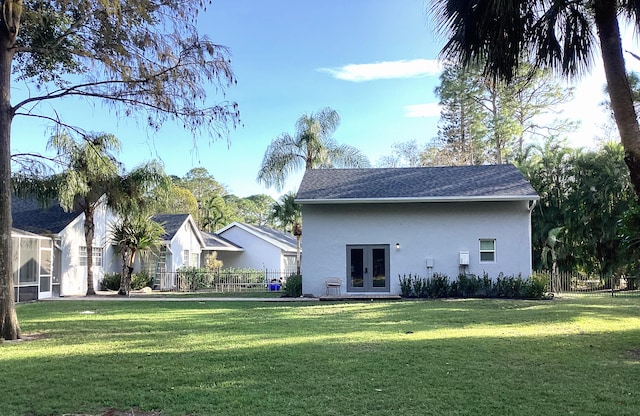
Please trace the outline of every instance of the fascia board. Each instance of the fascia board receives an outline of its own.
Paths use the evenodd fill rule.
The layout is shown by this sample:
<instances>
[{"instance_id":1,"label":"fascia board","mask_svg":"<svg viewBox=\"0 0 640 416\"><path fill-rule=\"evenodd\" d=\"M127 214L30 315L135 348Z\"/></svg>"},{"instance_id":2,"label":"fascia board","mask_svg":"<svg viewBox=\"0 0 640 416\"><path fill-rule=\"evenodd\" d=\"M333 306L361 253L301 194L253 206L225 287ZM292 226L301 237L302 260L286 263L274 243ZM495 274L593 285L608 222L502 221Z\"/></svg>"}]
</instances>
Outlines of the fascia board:
<instances>
[{"instance_id":1,"label":"fascia board","mask_svg":"<svg viewBox=\"0 0 640 416\"><path fill-rule=\"evenodd\" d=\"M295 202L299 204L305 204L309 205L316 204L370 204L393 203L422 203L427 202L432 203L455 202L497 202L520 201L527 201L538 200L541 198L537 195L526 195L522 196L478 196L462 197L458 196L446 197L405 198L349 198L327 199L296 199Z\"/></svg>"}]
</instances>

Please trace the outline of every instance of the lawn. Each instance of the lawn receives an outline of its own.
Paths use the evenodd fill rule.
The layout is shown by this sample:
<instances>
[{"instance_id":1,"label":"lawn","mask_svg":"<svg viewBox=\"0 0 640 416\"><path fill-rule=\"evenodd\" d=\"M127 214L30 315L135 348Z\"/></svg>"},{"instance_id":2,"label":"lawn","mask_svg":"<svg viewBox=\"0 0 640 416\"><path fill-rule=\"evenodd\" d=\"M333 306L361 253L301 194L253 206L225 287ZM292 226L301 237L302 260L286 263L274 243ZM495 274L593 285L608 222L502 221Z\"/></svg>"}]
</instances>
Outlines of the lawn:
<instances>
[{"instance_id":1,"label":"lawn","mask_svg":"<svg viewBox=\"0 0 640 416\"><path fill-rule=\"evenodd\" d=\"M605 415L640 415L640 298L557 299L552 301L520 301L486 300L312 303L113 301L52 301L17 305L24 334L34 339L0 344L0 371L4 378L0 415L27 415L99 414L107 409L161 411L163 415Z\"/></svg>"}]
</instances>

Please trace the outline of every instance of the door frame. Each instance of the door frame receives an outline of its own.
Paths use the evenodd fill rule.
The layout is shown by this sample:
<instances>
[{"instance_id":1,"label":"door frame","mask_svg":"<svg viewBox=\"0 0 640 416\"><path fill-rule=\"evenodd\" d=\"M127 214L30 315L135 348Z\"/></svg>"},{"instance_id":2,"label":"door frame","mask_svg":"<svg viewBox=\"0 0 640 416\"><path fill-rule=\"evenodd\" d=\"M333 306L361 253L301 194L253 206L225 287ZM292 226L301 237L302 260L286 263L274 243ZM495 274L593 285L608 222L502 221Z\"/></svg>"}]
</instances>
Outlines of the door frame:
<instances>
[{"instance_id":1,"label":"door frame","mask_svg":"<svg viewBox=\"0 0 640 416\"><path fill-rule=\"evenodd\" d=\"M390 244L348 244L346 247L346 268L347 292L390 292ZM374 286L374 278L373 273L375 269L374 262L374 250L383 250L384 260L384 286ZM355 286L353 281L352 270L352 250L362 250L362 278L363 282L362 286Z\"/></svg>"}]
</instances>

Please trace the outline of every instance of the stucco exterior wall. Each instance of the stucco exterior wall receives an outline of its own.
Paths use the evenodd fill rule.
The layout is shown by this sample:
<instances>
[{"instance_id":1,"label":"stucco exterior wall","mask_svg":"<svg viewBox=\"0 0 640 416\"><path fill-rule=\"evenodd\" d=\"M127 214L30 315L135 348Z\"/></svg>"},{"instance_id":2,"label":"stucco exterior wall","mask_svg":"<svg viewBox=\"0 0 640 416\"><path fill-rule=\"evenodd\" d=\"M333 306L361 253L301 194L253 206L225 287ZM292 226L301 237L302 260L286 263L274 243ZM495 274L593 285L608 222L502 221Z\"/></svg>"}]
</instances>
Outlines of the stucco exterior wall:
<instances>
[{"instance_id":1,"label":"stucco exterior wall","mask_svg":"<svg viewBox=\"0 0 640 416\"><path fill-rule=\"evenodd\" d=\"M400 294L399 277L405 273L428 277L435 272L447 274L453 280L461 271L481 275L486 272L494 279L499 273L528 276L531 271L531 238L529 201L512 202L456 202L440 203L303 205L303 245L304 255L302 260L303 294L325 295L325 278L330 277L340 277L343 281L341 292L347 293L347 245L372 244L389 245L390 279L390 294ZM481 262L479 256L479 239L496 239L496 262ZM469 265L461 270L459 263L460 251L469 251ZM427 269L426 258L433 259L433 268Z\"/></svg>"},{"instance_id":2,"label":"stucco exterior wall","mask_svg":"<svg viewBox=\"0 0 640 416\"><path fill-rule=\"evenodd\" d=\"M224 268L245 268L275 270L281 270L282 266L282 254L281 249L270 243L236 226L228 229L219 235L245 249L240 255L225 255L223 260L224 264Z\"/></svg>"},{"instance_id":3,"label":"stucco exterior wall","mask_svg":"<svg viewBox=\"0 0 640 416\"><path fill-rule=\"evenodd\" d=\"M197 255L199 263L202 246L196 235L197 231L188 220L186 221L176 233L171 242L170 248L173 256L167 256L168 267L168 271L176 271L181 267L186 265L183 258L183 252L188 249L190 256ZM201 264L188 264L192 267L199 267Z\"/></svg>"},{"instance_id":4,"label":"stucco exterior wall","mask_svg":"<svg viewBox=\"0 0 640 416\"><path fill-rule=\"evenodd\" d=\"M60 291L61 296L84 295L87 289L87 266L80 265L80 247L86 245L84 233L84 214L81 214L64 229L58 236L57 243L60 247L61 280ZM120 272L115 265L113 248L111 244L109 229L115 218L110 211L102 205L94 211L94 234L93 247L103 247L102 266L93 266L93 276L94 290L99 290L99 283L104 277L105 271L114 272Z\"/></svg>"}]
</instances>

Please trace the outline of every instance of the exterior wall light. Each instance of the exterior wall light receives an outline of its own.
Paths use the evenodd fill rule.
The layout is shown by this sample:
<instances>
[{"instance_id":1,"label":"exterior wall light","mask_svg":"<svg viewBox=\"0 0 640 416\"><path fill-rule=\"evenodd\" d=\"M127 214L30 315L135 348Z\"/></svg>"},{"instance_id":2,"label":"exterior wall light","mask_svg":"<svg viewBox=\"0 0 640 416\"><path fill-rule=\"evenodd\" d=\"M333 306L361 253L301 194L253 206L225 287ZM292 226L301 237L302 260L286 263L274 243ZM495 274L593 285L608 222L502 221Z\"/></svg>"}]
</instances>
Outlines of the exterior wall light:
<instances>
[{"instance_id":1,"label":"exterior wall light","mask_svg":"<svg viewBox=\"0 0 640 416\"><path fill-rule=\"evenodd\" d=\"M396 243L395 248L396 246L396 250L400 250L400 243Z\"/></svg>"}]
</instances>

